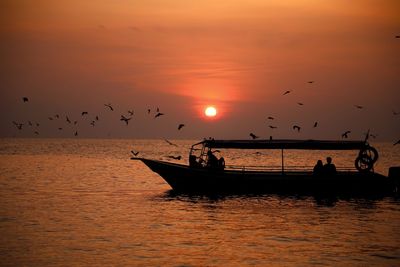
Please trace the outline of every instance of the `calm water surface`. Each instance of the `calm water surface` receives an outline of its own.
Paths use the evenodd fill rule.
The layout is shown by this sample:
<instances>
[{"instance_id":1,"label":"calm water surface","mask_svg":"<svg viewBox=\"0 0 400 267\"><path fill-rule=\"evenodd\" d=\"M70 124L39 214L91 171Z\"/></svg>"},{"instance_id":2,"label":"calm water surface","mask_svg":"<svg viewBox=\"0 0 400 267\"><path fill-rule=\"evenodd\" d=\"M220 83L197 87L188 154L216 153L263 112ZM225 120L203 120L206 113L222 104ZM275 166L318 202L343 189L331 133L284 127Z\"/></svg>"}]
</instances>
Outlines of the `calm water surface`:
<instances>
[{"instance_id":1,"label":"calm water surface","mask_svg":"<svg viewBox=\"0 0 400 267\"><path fill-rule=\"evenodd\" d=\"M129 160L131 149L139 151L142 156L162 159L169 155L183 155L186 161L189 146L195 141L175 141L178 147L170 146L162 140L101 140L45 139L1 139L0 144L0 266L243 266L400 266L400 199L393 197L377 199L347 199L268 195L246 196L197 196L175 195L161 178L139 162ZM228 164L242 164L251 165L280 163L277 152L248 151L245 158L241 152L223 152ZM400 149L389 144L375 144L381 156L375 170L386 175L389 166L400 166ZM326 157L326 152L322 154L291 151L286 154L287 163L312 166L317 159ZM354 154L331 152L337 166L352 165Z\"/></svg>"}]
</instances>

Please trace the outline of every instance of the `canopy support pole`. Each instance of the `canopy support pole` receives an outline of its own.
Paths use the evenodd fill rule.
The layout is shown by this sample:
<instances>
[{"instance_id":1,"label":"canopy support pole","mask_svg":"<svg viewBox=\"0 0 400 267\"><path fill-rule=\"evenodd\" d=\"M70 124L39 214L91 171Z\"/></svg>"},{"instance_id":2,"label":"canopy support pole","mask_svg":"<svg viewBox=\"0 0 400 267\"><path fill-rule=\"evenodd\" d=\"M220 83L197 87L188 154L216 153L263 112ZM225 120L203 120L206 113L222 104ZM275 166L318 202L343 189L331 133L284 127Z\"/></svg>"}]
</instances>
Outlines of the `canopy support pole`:
<instances>
[{"instance_id":1,"label":"canopy support pole","mask_svg":"<svg viewBox=\"0 0 400 267\"><path fill-rule=\"evenodd\" d=\"M284 174L284 158L283 149L281 149L281 160L282 174Z\"/></svg>"}]
</instances>

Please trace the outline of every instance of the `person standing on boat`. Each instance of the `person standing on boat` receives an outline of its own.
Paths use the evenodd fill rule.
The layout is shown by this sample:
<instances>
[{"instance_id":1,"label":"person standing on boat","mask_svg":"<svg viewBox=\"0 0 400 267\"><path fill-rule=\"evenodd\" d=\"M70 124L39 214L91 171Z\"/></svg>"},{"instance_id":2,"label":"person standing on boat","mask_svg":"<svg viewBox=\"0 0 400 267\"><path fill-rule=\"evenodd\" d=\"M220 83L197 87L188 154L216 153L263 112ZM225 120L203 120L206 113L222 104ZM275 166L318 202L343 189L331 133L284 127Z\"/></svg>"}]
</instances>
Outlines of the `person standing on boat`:
<instances>
[{"instance_id":1,"label":"person standing on boat","mask_svg":"<svg viewBox=\"0 0 400 267\"><path fill-rule=\"evenodd\" d=\"M327 163L323 166L323 170L324 174L330 175L335 174L336 174L336 168L334 164L332 163L332 159L331 157L327 157L326 159Z\"/></svg>"},{"instance_id":2,"label":"person standing on boat","mask_svg":"<svg viewBox=\"0 0 400 267\"><path fill-rule=\"evenodd\" d=\"M316 165L314 166L313 173L315 175L319 175L323 174L324 170L324 168L322 160L318 160Z\"/></svg>"}]
</instances>

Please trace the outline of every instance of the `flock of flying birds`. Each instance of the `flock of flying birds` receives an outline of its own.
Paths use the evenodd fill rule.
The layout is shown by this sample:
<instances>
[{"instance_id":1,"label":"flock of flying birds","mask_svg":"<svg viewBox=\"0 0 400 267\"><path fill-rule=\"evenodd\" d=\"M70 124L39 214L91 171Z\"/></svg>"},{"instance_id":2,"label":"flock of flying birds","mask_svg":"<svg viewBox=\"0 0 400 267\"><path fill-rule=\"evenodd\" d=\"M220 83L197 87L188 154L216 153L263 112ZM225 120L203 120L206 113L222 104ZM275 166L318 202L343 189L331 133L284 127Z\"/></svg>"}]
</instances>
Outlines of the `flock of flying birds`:
<instances>
[{"instance_id":1,"label":"flock of flying birds","mask_svg":"<svg viewBox=\"0 0 400 267\"><path fill-rule=\"evenodd\" d=\"M347 130L341 134L341 139L346 139L350 136L348 135L352 132L349 130ZM292 128L295 131L300 132L301 130L301 126L297 125L293 125ZM253 133L248 134L253 140L258 138L260 137ZM358 105L354 105L355 108L360 110L364 109L364 106ZM372 134L368 132L368 137L371 137L375 139L377 136L376 134ZM268 127L273 130L273 129L277 129L279 127L270 124ZM267 117L267 120L271 121L271 122L275 120L275 118L271 116ZM392 113L395 116L400 115L400 112L397 112L393 110ZM292 90L288 90L283 93L283 95L286 95L292 92ZM313 128L316 128L318 125L318 121L314 121ZM299 102L296 103L300 106L303 106L304 104L305 103ZM392 145L395 145L400 144L400 140L399 140ZM315 82L316 81L308 81L309 84L311 84ZM272 136L270 136L270 139L272 139Z\"/></svg>"},{"instance_id":2,"label":"flock of flying birds","mask_svg":"<svg viewBox=\"0 0 400 267\"><path fill-rule=\"evenodd\" d=\"M134 110L127 110L128 115L121 114L120 118L120 122L121 121L128 125L134 114ZM19 130L22 130L25 125L24 123L13 121L14 126ZM73 121L67 116L65 116L65 122L72 125L78 125L78 120ZM166 115L159 111L161 110L157 107L154 115L154 119ZM93 128L99 120L99 116L97 114L90 123ZM341 139L347 139L351 131L347 130L341 134ZM38 127L41 125L37 122L33 123L29 120L26 124L30 127L34 126ZM104 104L105 108L109 109L109 111L113 112L114 108L109 102L108 104ZM294 131L301 132L301 126L297 125L293 125L292 128ZM52 117L48 117L48 120L58 120L61 118L59 114ZM254 140L260 138L256 134L250 132L249 136ZM85 111L81 112L81 117L88 116L90 112ZM186 125L181 123L177 126L177 130L181 130ZM271 122L275 120L275 117L270 116L266 119ZM273 130L279 127L269 124L268 127ZM396 116L400 115L400 112L392 111L392 115ZM24 103L29 101L28 97L23 97L22 100ZM283 95L290 94L293 90L288 90L283 93ZM362 109L365 107L358 105L353 105L357 109ZM164 140L170 145L176 146L177 145L165 139ZM181 156L170 156L171 158L180 160ZM318 122L314 121L313 128L318 127ZM369 137L376 138L376 135L368 133ZM134 156L137 156L139 152L131 151ZM151 109L147 109L147 114L151 116ZM78 136L78 132L77 129L74 133L74 136ZM304 104L298 101L297 105L303 106ZM34 133L36 135L40 135L37 129ZM399 140L392 145L400 144L400 140ZM59 126L58 130L63 130L63 128ZM307 81L311 84L315 81ZM272 139L272 136L269 138Z\"/></svg>"},{"instance_id":3,"label":"flock of flying birds","mask_svg":"<svg viewBox=\"0 0 400 267\"><path fill-rule=\"evenodd\" d=\"M27 124L14 121L11 121L18 130L22 130L26 125L30 127L36 126L36 129L40 126L41 123L28 121ZM126 115L122 114L120 117L120 121L121 121L128 125L130 120L133 118L134 112L133 110L128 110ZM67 114L65 117L65 122L70 125L77 125L79 121L75 120L73 122ZM165 114L159 111L161 110L157 107L154 115L154 119L159 117L165 115ZM99 116L97 115L91 120L90 124L93 128L99 120ZM52 121L55 120L59 120L62 118L58 113L53 116L48 117L48 120ZM104 104L105 108L112 112L115 110L111 103L107 103L109 104ZM89 111L81 111L81 117L89 116ZM181 123L177 126L177 130L181 130L186 124ZM28 97L22 97L22 101L25 103L30 101ZM147 109L147 113L150 117L152 111L151 109ZM79 134L76 129L73 136L78 136ZM39 135L39 131L35 130L34 133L35 135ZM63 127L58 127L58 130L63 130Z\"/></svg>"}]
</instances>

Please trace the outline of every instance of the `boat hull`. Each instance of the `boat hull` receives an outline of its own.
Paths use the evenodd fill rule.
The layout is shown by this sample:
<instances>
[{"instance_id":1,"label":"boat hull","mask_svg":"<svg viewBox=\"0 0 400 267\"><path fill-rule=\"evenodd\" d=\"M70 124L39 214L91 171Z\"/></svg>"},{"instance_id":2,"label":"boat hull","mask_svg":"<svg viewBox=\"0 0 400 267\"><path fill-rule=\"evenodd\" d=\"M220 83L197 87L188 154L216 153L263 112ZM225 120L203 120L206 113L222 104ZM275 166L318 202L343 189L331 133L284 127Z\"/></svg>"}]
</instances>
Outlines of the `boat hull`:
<instances>
[{"instance_id":1,"label":"boat hull","mask_svg":"<svg viewBox=\"0 0 400 267\"><path fill-rule=\"evenodd\" d=\"M237 170L214 170L203 168L191 168L185 165L153 160L140 158L141 161L145 164L153 171L159 174L171 187L174 191L181 192L195 192L216 193L233 192L258 193L262 192L315 193L326 193L330 192L355 194L393 192L395 188L394 182L387 177L373 172L363 173L355 171L353 172L339 172L335 175L327 176L317 176L312 174L312 172L269 172Z\"/></svg>"}]
</instances>

